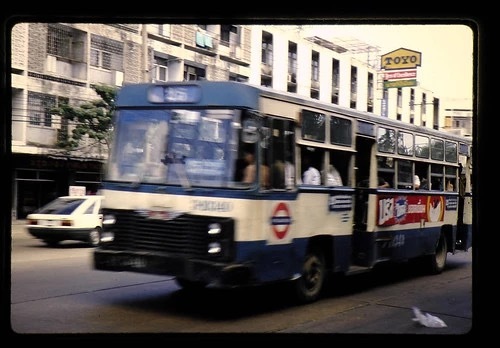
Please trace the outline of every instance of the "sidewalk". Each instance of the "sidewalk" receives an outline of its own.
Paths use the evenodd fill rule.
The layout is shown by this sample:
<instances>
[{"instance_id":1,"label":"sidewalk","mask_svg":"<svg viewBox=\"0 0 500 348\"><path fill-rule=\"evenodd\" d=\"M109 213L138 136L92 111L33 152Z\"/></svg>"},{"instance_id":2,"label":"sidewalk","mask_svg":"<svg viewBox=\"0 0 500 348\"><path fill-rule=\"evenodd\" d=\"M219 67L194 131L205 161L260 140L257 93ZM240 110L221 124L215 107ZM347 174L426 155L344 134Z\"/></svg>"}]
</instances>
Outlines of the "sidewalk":
<instances>
[{"instance_id":1,"label":"sidewalk","mask_svg":"<svg viewBox=\"0 0 500 348\"><path fill-rule=\"evenodd\" d=\"M16 236L22 236L27 235L26 228L25 229L26 221L25 219L20 219L18 220L12 219L11 224L11 234L13 239Z\"/></svg>"}]
</instances>

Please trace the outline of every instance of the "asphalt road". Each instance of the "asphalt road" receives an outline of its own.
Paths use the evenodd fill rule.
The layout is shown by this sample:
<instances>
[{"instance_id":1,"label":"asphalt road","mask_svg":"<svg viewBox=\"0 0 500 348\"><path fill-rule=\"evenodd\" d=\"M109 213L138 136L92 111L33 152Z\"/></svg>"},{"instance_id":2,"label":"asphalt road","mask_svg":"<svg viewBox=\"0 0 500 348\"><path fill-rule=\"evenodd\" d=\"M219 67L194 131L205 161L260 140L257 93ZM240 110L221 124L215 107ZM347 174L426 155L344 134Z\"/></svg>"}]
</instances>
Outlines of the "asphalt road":
<instances>
[{"instance_id":1,"label":"asphalt road","mask_svg":"<svg viewBox=\"0 0 500 348\"><path fill-rule=\"evenodd\" d=\"M112 333L163 334L167 333L196 334L200 333L229 335L246 333L261 335L277 334L283 340L306 334L310 339L325 336L361 335L392 336L396 335L437 336L467 338L480 330L473 305L472 251L448 256L447 270L438 276L424 276L411 267L384 267L374 272L341 280L318 302L304 306L290 306L279 291L257 290L203 295L197 298L191 298L177 288L172 278L126 273L93 272L85 261L92 249L71 247L58 250L44 247L25 232L21 221L13 225L12 234L16 252L11 255L14 281L11 296L11 327L25 339L37 334L51 334ZM413 305L443 320L447 325L442 328L428 328L413 321ZM49 265L57 265L58 271L54 272Z\"/></svg>"}]
</instances>

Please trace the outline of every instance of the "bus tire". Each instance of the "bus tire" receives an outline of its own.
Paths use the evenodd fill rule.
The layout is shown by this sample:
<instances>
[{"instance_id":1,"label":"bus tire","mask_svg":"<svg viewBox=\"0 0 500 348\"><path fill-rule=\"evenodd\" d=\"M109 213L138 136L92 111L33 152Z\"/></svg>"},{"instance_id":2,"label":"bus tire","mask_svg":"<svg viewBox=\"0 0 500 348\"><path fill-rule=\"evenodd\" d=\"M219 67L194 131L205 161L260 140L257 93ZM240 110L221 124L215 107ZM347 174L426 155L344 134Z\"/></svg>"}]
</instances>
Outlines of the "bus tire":
<instances>
[{"instance_id":1,"label":"bus tire","mask_svg":"<svg viewBox=\"0 0 500 348\"><path fill-rule=\"evenodd\" d=\"M427 256L427 263L431 274L441 274L444 269L446 264L447 256L447 244L445 234L441 233L436 246L435 253Z\"/></svg>"},{"instance_id":2,"label":"bus tire","mask_svg":"<svg viewBox=\"0 0 500 348\"><path fill-rule=\"evenodd\" d=\"M320 297L326 277L326 272L324 258L321 252L317 251L311 251L306 256L302 268L302 274L298 279L294 281L294 288L297 299L302 303L308 303L316 301Z\"/></svg>"}]
</instances>

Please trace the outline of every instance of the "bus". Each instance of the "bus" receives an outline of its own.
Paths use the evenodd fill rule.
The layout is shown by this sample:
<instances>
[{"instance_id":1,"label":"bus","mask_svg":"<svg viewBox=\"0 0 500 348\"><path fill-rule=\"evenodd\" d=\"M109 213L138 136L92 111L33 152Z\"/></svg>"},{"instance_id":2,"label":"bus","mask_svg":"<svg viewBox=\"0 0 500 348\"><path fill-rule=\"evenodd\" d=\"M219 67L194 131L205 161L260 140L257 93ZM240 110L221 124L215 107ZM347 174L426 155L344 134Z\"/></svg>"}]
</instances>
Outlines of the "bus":
<instances>
[{"instance_id":1,"label":"bus","mask_svg":"<svg viewBox=\"0 0 500 348\"><path fill-rule=\"evenodd\" d=\"M103 222L99 245L93 250L93 269L104 271L123 271L172 276L183 289L232 288L278 283L286 284L290 294L302 303L309 303L321 298L327 279L335 274L348 275L369 271L382 262L418 261L431 273L438 274L444 271L448 253L468 252L472 245L472 176L471 139L351 109L267 87L232 81L186 81L124 85L117 94L113 125L113 140L100 193L105 197L102 208ZM312 166L319 175L317 182L307 182L303 175ZM333 170L336 174L336 181L329 180Z\"/></svg>"}]
</instances>

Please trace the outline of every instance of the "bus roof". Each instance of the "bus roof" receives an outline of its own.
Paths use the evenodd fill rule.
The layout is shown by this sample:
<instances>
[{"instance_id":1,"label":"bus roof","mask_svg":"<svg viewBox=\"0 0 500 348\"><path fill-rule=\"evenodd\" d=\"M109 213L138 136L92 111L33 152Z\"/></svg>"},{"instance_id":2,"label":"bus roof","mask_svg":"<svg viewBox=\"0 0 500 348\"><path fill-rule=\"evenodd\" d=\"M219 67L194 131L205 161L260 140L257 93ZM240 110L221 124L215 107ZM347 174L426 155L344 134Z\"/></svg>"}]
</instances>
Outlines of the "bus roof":
<instances>
[{"instance_id":1,"label":"bus roof","mask_svg":"<svg viewBox=\"0 0 500 348\"><path fill-rule=\"evenodd\" d=\"M272 88L242 82L230 81L215 81L198 80L194 81L188 81L153 83L145 83L124 85L117 95L116 104L117 108L127 108L148 107L157 108L162 107L177 108L200 105L212 107L231 108L242 108L259 110L259 98L264 97L279 100L317 109L350 117L381 126L388 126L401 129L405 129L412 132L425 134L471 144L473 139L438 130L384 117L368 112L356 110L298 95L294 93L276 90ZM148 97L151 88L177 88L175 87L189 88L191 94L187 101L153 101Z\"/></svg>"}]
</instances>

